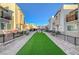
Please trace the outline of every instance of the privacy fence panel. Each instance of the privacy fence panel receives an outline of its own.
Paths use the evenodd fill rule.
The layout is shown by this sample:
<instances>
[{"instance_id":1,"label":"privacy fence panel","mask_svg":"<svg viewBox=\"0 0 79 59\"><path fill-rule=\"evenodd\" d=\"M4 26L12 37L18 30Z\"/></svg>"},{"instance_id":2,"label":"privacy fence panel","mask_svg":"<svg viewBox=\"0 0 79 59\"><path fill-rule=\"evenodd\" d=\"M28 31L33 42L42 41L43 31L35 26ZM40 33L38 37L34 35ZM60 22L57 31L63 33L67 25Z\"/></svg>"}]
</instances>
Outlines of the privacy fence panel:
<instances>
[{"instance_id":1,"label":"privacy fence panel","mask_svg":"<svg viewBox=\"0 0 79 59\"><path fill-rule=\"evenodd\" d=\"M66 38L67 36L67 41L73 44L75 44L75 37L69 36L67 34Z\"/></svg>"},{"instance_id":2,"label":"privacy fence panel","mask_svg":"<svg viewBox=\"0 0 79 59\"><path fill-rule=\"evenodd\" d=\"M15 38L19 37L23 35L23 32L16 32L18 33L13 33L1 34L0 37L0 43L3 43L11 40Z\"/></svg>"},{"instance_id":3,"label":"privacy fence panel","mask_svg":"<svg viewBox=\"0 0 79 59\"><path fill-rule=\"evenodd\" d=\"M67 41L75 45L79 45L79 37L75 37L67 35L61 34L57 34L56 36L63 40Z\"/></svg>"},{"instance_id":4,"label":"privacy fence panel","mask_svg":"<svg viewBox=\"0 0 79 59\"><path fill-rule=\"evenodd\" d=\"M10 34L5 34L4 41L5 42L6 42L13 39L13 33L8 33Z\"/></svg>"},{"instance_id":5,"label":"privacy fence panel","mask_svg":"<svg viewBox=\"0 0 79 59\"><path fill-rule=\"evenodd\" d=\"M3 43L4 35L0 35L0 43Z\"/></svg>"},{"instance_id":6,"label":"privacy fence panel","mask_svg":"<svg viewBox=\"0 0 79 59\"><path fill-rule=\"evenodd\" d=\"M76 45L79 45L79 37L77 37L76 40Z\"/></svg>"}]
</instances>

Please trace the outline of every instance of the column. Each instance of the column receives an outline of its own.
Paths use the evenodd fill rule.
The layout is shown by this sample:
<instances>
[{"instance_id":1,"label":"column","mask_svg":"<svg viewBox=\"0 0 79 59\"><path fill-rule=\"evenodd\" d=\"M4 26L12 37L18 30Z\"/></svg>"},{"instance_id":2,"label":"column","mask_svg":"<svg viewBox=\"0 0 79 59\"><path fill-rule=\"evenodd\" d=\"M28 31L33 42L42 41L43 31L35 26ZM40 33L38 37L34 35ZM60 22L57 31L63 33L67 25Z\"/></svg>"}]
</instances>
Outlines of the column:
<instances>
[{"instance_id":1,"label":"column","mask_svg":"<svg viewBox=\"0 0 79 59\"><path fill-rule=\"evenodd\" d=\"M79 7L78 10L78 15L77 26L77 30L79 34Z\"/></svg>"}]
</instances>

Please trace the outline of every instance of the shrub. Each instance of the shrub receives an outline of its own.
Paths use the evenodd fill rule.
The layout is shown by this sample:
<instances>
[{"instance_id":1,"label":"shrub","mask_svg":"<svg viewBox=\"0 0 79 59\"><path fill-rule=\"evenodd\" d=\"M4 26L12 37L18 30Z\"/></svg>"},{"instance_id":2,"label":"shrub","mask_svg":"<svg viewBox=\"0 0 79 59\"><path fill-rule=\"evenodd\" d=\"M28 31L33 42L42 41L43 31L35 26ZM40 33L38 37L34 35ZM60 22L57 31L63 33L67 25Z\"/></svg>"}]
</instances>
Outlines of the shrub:
<instances>
[{"instance_id":1,"label":"shrub","mask_svg":"<svg viewBox=\"0 0 79 59\"><path fill-rule=\"evenodd\" d=\"M61 34L58 30L56 33L56 35Z\"/></svg>"}]
</instances>

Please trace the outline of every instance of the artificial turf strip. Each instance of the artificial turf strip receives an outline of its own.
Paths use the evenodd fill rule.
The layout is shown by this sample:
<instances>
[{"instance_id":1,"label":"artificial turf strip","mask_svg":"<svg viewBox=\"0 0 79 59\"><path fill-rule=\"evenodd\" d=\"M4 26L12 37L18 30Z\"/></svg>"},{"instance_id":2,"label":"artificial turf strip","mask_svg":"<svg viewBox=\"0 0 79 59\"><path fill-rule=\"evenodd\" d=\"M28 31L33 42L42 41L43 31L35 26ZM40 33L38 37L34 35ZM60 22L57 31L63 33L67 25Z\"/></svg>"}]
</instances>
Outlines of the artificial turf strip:
<instances>
[{"instance_id":1,"label":"artificial turf strip","mask_svg":"<svg viewBox=\"0 0 79 59\"><path fill-rule=\"evenodd\" d=\"M65 54L55 43L50 40L48 36L41 32L42 33L36 32L26 44L17 52L17 55L65 55Z\"/></svg>"}]
</instances>

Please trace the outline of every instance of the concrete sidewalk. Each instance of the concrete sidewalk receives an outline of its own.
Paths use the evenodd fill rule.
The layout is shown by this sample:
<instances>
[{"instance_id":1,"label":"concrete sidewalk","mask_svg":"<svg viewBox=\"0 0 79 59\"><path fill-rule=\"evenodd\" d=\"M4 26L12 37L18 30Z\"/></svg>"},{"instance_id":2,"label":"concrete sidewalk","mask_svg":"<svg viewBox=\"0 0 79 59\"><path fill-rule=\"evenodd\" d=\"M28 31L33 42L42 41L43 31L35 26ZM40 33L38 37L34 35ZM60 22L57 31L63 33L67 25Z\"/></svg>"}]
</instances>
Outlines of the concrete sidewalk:
<instances>
[{"instance_id":1,"label":"concrete sidewalk","mask_svg":"<svg viewBox=\"0 0 79 59\"><path fill-rule=\"evenodd\" d=\"M51 33L44 32L55 44L59 47L68 55L79 55L79 51L77 49L76 51L76 46L68 42L63 40L63 39L58 38L60 37L56 37L50 34Z\"/></svg>"},{"instance_id":2,"label":"concrete sidewalk","mask_svg":"<svg viewBox=\"0 0 79 59\"><path fill-rule=\"evenodd\" d=\"M23 46L32 36L35 32L32 32L28 35L24 35L20 37L16 38L11 42L5 45L4 43L3 45L3 49L1 46L2 50L0 51L0 55L15 55Z\"/></svg>"}]
</instances>

